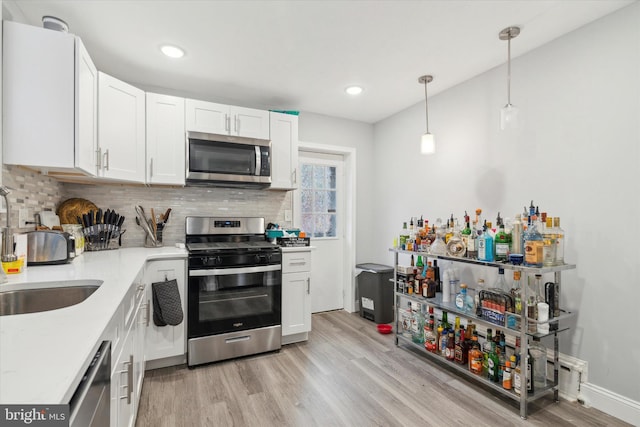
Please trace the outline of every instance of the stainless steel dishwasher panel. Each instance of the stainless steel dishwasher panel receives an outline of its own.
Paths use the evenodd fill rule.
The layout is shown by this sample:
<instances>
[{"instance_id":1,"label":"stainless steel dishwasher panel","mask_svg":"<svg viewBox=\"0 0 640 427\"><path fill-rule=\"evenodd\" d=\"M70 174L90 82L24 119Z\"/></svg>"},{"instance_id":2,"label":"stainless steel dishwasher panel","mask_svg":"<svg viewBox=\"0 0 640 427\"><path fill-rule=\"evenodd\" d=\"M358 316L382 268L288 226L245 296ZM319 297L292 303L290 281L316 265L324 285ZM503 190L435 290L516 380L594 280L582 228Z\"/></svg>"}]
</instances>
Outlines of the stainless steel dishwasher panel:
<instances>
[{"instance_id":1,"label":"stainless steel dishwasher panel","mask_svg":"<svg viewBox=\"0 0 640 427\"><path fill-rule=\"evenodd\" d=\"M89 366L69 404L70 408L70 427L109 427L110 423L110 382L111 360L111 345L110 341L104 341L96 353Z\"/></svg>"}]
</instances>

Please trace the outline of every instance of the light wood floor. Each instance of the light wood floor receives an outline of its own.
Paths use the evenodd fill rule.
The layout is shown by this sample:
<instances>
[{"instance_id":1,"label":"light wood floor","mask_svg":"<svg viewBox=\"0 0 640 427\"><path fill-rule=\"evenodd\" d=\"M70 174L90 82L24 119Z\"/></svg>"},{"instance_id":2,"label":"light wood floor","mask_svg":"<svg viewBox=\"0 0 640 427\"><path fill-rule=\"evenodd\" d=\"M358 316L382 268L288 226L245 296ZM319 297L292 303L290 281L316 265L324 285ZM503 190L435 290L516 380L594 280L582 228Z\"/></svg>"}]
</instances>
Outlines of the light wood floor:
<instances>
[{"instance_id":1,"label":"light wood floor","mask_svg":"<svg viewBox=\"0 0 640 427\"><path fill-rule=\"evenodd\" d=\"M284 346L281 351L207 365L189 371L185 365L146 372L136 426L305 426L510 426L519 425L572 426L623 426L627 424L594 409L587 409L578 404L564 401L553 403L551 398L531 404L527 421L521 420L516 402L491 394L462 377L447 371L410 351L395 346L393 335L379 335L374 323L343 311L336 311L313 315L313 329L308 342Z\"/></svg>"}]
</instances>

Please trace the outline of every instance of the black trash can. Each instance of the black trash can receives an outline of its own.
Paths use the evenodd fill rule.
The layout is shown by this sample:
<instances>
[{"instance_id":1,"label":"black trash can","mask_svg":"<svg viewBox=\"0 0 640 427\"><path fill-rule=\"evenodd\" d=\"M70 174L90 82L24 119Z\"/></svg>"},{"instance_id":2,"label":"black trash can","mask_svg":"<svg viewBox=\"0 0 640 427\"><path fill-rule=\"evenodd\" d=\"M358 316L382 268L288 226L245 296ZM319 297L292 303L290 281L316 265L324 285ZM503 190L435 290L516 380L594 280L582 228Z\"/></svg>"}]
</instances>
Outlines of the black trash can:
<instances>
[{"instance_id":1,"label":"black trash can","mask_svg":"<svg viewBox=\"0 0 640 427\"><path fill-rule=\"evenodd\" d=\"M391 280L393 277L393 267L372 263L356 264L356 268L362 270L357 277L357 286L360 302L360 316L373 321L378 324L385 323L391 323L394 318L393 308L394 292L394 286Z\"/></svg>"}]
</instances>

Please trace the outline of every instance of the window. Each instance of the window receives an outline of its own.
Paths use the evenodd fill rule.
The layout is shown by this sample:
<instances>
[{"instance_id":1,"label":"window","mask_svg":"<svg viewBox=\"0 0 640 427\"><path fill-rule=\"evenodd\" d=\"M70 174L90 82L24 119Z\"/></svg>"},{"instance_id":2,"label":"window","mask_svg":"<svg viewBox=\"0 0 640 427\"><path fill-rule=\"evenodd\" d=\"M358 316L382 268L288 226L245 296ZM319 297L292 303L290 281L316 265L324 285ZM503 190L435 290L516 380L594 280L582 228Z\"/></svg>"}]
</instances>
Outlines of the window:
<instances>
[{"instance_id":1,"label":"window","mask_svg":"<svg viewBox=\"0 0 640 427\"><path fill-rule=\"evenodd\" d=\"M301 201L302 229L310 236L315 238L330 237L336 237L337 221L336 211L337 207L336 167L318 164L302 164L301 169Z\"/></svg>"}]
</instances>

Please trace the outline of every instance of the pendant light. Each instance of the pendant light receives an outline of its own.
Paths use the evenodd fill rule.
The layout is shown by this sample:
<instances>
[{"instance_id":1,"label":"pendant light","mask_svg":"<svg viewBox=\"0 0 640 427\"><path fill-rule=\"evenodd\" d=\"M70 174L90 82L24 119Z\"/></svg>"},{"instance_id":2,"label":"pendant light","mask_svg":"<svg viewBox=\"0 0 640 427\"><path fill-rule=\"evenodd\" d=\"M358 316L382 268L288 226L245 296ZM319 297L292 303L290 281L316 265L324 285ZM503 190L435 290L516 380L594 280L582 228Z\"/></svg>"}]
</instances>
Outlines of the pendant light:
<instances>
[{"instance_id":1,"label":"pendant light","mask_svg":"<svg viewBox=\"0 0 640 427\"><path fill-rule=\"evenodd\" d=\"M429 133L428 114L427 87L427 84L433 80L433 76L429 75L420 76L418 80L420 84L424 84L425 92L425 101L426 123L426 132L422 135L421 142L421 154L431 154L435 153L435 142L433 134Z\"/></svg>"},{"instance_id":2,"label":"pendant light","mask_svg":"<svg viewBox=\"0 0 640 427\"><path fill-rule=\"evenodd\" d=\"M511 40L520 34L520 27L508 27L499 32L499 40L507 40L507 52L508 56L507 67L507 104L501 109L500 116L500 126L502 130L509 129L513 129L518 127L518 117L519 109L511 103L511 97L510 99L511 92L510 88L511 78Z\"/></svg>"}]
</instances>

